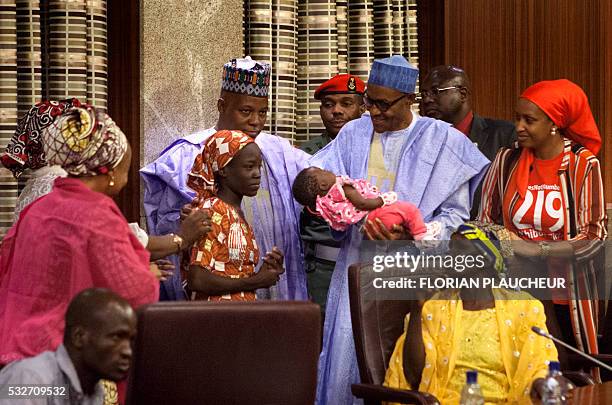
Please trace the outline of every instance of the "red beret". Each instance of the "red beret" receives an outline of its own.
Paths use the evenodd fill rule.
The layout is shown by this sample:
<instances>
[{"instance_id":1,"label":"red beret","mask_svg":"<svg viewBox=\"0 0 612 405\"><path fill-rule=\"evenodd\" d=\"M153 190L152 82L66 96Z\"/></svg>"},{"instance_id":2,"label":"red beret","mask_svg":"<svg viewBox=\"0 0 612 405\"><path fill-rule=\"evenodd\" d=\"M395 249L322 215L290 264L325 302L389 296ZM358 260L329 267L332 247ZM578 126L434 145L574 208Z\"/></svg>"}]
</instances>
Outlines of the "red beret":
<instances>
[{"instance_id":1,"label":"red beret","mask_svg":"<svg viewBox=\"0 0 612 405\"><path fill-rule=\"evenodd\" d=\"M365 91L365 84L359 77L348 74L341 74L333 77L322 84L316 89L314 96L318 101L323 94L358 94L363 95Z\"/></svg>"}]
</instances>

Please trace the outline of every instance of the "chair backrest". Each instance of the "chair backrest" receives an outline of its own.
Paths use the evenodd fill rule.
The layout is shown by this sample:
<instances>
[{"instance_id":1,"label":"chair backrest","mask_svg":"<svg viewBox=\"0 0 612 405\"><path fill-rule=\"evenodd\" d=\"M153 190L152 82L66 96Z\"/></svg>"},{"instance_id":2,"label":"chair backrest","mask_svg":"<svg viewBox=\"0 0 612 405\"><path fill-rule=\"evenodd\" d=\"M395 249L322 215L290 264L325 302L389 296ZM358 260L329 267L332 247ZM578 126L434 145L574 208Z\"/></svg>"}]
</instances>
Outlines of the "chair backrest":
<instances>
[{"instance_id":1,"label":"chair backrest","mask_svg":"<svg viewBox=\"0 0 612 405\"><path fill-rule=\"evenodd\" d=\"M307 302L292 302L264 301L247 303L230 302L226 303L190 302L158 303L141 309L138 315L138 331L127 399L127 404L203 404L208 403L231 404L247 403L262 404L312 404L315 399L318 359L320 351L320 313L318 305Z\"/></svg>"},{"instance_id":2,"label":"chair backrest","mask_svg":"<svg viewBox=\"0 0 612 405\"><path fill-rule=\"evenodd\" d=\"M410 300L385 300L380 297L380 291L372 285L372 276L362 277L362 272L372 272L371 267L354 265L349 268L349 294L352 324L359 369L362 383L379 385L383 383L388 363L397 339L403 332L404 319L410 308Z\"/></svg>"},{"instance_id":3,"label":"chair backrest","mask_svg":"<svg viewBox=\"0 0 612 405\"><path fill-rule=\"evenodd\" d=\"M607 306L602 303L601 307L606 309L602 330L602 336L601 340L603 343L601 346L600 353L610 355L612 355L612 309L611 304L608 300ZM602 381L612 381L612 372L607 371L600 368ZM607 299L612 298L612 294L608 294Z\"/></svg>"}]
</instances>

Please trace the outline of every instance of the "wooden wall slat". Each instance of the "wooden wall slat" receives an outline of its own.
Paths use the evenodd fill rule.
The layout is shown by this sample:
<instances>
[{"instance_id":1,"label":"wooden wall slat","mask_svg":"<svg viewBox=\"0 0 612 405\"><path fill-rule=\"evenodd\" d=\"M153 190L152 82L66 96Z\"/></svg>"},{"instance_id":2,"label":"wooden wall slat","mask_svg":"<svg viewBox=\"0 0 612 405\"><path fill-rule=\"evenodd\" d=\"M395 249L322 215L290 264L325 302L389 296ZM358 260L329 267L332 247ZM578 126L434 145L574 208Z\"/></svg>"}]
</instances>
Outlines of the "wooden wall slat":
<instances>
[{"instance_id":1,"label":"wooden wall slat","mask_svg":"<svg viewBox=\"0 0 612 405\"><path fill-rule=\"evenodd\" d=\"M420 76L423 77L431 68L443 63L444 59L445 45L444 41L445 37L444 30L445 24L444 19L445 0L417 0L417 18L418 32L419 66Z\"/></svg>"},{"instance_id":2,"label":"wooden wall slat","mask_svg":"<svg viewBox=\"0 0 612 405\"><path fill-rule=\"evenodd\" d=\"M140 118L140 79L141 75L140 46L140 1L108 0L107 5L108 49L108 113L123 131L127 137L132 149L132 159L127 186L120 193L115 200L129 222L138 222L140 217L140 182L139 173L141 149L140 140L141 129Z\"/></svg>"},{"instance_id":3,"label":"wooden wall slat","mask_svg":"<svg viewBox=\"0 0 612 405\"><path fill-rule=\"evenodd\" d=\"M571 80L582 86L589 98L592 110L604 140L604 145L600 157L604 170L612 167L612 143L607 138L612 132L612 51L612 27L612 6L608 0L444 0L444 6L430 7L427 0L420 2L420 21L428 20L426 35L420 38L419 49L421 61L429 65L421 67L423 76L432 66L443 63L462 66L471 78L473 88L474 110L484 116L506 119L512 119L516 101L522 90L537 81L564 78ZM606 201L612 202L612 176L605 176ZM444 41L434 40L443 33ZM439 57L442 45L443 58ZM419 33L423 35L422 26Z\"/></svg>"}]
</instances>

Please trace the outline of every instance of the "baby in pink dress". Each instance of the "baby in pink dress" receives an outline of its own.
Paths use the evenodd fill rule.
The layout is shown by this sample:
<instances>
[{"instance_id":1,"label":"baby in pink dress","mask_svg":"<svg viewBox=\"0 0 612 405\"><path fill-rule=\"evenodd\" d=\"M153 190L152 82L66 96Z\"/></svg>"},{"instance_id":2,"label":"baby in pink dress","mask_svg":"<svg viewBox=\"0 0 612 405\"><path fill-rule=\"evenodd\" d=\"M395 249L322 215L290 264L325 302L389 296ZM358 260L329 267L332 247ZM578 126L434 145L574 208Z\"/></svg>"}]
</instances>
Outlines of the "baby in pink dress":
<instances>
[{"instance_id":1,"label":"baby in pink dress","mask_svg":"<svg viewBox=\"0 0 612 405\"><path fill-rule=\"evenodd\" d=\"M301 171L296 177L292 189L294 198L312 212L316 213L326 220L332 229L339 231L345 231L349 226L357 223L367 216L369 220L380 219L387 229L391 229L395 225L400 225L407 229L415 240L420 240L427 233L427 228L417 207L410 203L398 201L396 192L381 193L375 186L363 179L353 180L346 176L337 176L332 172L313 167Z\"/></svg>"}]
</instances>

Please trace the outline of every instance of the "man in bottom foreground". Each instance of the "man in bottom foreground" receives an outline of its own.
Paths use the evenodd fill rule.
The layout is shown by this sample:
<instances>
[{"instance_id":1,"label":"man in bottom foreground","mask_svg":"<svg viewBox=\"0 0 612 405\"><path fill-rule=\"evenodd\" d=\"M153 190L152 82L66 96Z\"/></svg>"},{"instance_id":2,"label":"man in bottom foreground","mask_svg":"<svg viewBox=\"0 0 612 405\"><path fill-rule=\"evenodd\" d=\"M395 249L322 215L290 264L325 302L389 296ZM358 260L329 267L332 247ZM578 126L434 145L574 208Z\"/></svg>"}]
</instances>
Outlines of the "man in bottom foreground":
<instances>
[{"instance_id":1,"label":"man in bottom foreground","mask_svg":"<svg viewBox=\"0 0 612 405\"><path fill-rule=\"evenodd\" d=\"M115 382L126 379L132 358L132 352L130 344L136 333L136 315L128 302L111 291L103 289L87 289L76 295L68 307L65 319L66 323L63 342L55 351L46 351L34 357L14 362L6 366L0 373L0 404L59 405L78 403L84 405L110 404L118 402ZM30 385L40 386L30 392Z\"/></svg>"}]
</instances>

